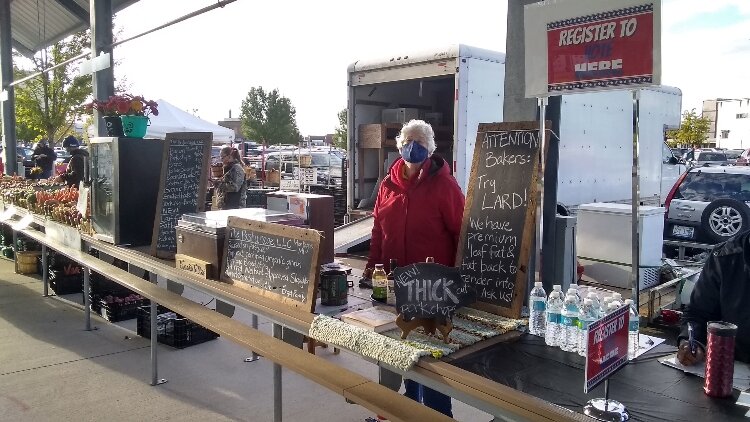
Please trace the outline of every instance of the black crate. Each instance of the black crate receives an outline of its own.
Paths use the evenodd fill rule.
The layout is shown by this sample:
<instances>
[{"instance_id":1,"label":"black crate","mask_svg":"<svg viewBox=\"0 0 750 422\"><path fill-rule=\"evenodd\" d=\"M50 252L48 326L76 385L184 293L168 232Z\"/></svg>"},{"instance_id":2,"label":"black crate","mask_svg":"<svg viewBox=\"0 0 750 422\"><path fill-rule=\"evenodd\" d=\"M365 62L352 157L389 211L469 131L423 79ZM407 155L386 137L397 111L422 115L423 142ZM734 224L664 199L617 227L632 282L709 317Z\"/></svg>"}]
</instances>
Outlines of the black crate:
<instances>
[{"instance_id":1,"label":"black crate","mask_svg":"<svg viewBox=\"0 0 750 422\"><path fill-rule=\"evenodd\" d=\"M90 296L90 305L91 311L101 316L108 321L115 322L137 318L138 310L144 303L144 299L130 300L126 302L116 303L118 302L108 302L105 298L107 295L100 296L92 293ZM118 296L110 295L121 299L126 296Z\"/></svg>"},{"instance_id":2,"label":"black crate","mask_svg":"<svg viewBox=\"0 0 750 422\"><path fill-rule=\"evenodd\" d=\"M61 271L55 270L50 270L48 274L49 278L49 285L52 291L57 295L62 295L80 293L83 291L83 279L82 274L64 275Z\"/></svg>"},{"instance_id":3,"label":"black crate","mask_svg":"<svg viewBox=\"0 0 750 422\"><path fill-rule=\"evenodd\" d=\"M127 296L133 293L131 290L115 282L96 272L92 272L90 277L91 293L102 297L108 295L122 297Z\"/></svg>"},{"instance_id":4,"label":"black crate","mask_svg":"<svg viewBox=\"0 0 750 422\"><path fill-rule=\"evenodd\" d=\"M175 317L165 318L161 320L157 319L157 338L158 342L180 349L209 341L219 337L218 334L196 323L185 318L176 313ZM138 309L137 330L137 334L145 338L151 338L150 311L150 307L143 306ZM160 317L170 311L162 307L158 307L158 313Z\"/></svg>"}]
</instances>

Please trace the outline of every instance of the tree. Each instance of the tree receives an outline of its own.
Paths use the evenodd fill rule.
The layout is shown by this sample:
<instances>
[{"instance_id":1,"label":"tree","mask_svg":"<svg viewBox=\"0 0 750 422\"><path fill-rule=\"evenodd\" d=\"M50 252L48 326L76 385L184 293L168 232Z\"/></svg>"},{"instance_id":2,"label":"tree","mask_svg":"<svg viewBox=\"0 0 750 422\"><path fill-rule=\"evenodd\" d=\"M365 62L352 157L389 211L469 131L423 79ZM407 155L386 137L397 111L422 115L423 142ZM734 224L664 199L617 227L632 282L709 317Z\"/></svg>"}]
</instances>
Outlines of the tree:
<instances>
[{"instance_id":1,"label":"tree","mask_svg":"<svg viewBox=\"0 0 750 422\"><path fill-rule=\"evenodd\" d=\"M27 140L46 139L53 145L71 133L74 123L80 114L82 103L92 94L91 76L77 76L77 62L73 62L54 69L15 87L15 97L18 138ZM54 44L38 53L31 59L30 65L24 68L15 66L15 78L21 78L68 60L86 51L91 45L89 31L82 31Z\"/></svg>"},{"instance_id":2,"label":"tree","mask_svg":"<svg viewBox=\"0 0 750 422\"><path fill-rule=\"evenodd\" d=\"M296 121L296 111L289 99L280 95L277 88L267 93L261 86L250 90L242 103L240 116L242 127L242 131L246 138L273 144L285 143L292 144L297 144L300 136Z\"/></svg>"},{"instance_id":3,"label":"tree","mask_svg":"<svg viewBox=\"0 0 750 422\"><path fill-rule=\"evenodd\" d=\"M670 146L675 147L681 145L689 145L695 147L702 147L706 142L710 128L711 122L708 118L697 115L695 108L690 111L686 110L683 114L683 118L679 129L670 131L667 133L669 140Z\"/></svg>"},{"instance_id":4,"label":"tree","mask_svg":"<svg viewBox=\"0 0 750 422\"><path fill-rule=\"evenodd\" d=\"M333 139L333 145L338 148L347 149L347 133L348 129L347 118L348 113L346 107L339 112L337 116L339 121L339 126L335 128L335 133Z\"/></svg>"}]
</instances>

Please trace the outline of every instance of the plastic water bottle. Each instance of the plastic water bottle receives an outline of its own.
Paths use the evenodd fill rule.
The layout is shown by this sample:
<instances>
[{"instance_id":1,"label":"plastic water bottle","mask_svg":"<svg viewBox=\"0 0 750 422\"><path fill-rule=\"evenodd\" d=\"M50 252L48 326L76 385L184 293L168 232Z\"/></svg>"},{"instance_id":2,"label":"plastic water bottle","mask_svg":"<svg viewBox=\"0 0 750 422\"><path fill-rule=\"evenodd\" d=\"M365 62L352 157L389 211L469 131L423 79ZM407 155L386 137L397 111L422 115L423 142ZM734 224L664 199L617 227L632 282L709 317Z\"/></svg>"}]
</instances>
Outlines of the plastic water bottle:
<instances>
[{"instance_id":1,"label":"plastic water bottle","mask_svg":"<svg viewBox=\"0 0 750 422\"><path fill-rule=\"evenodd\" d=\"M543 337L545 336L546 328L545 320L546 302L547 302L546 295L541 282L534 282L534 288L530 291L529 306L530 311L529 320L529 330L531 334Z\"/></svg>"},{"instance_id":2,"label":"plastic water bottle","mask_svg":"<svg viewBox=\"0 0 750 422\"><path fill-rule=\"evenodd\" d=\"M578 344L578 324L579 310L576 297L572 294L568 294L565 299L562 314L562 325L563 335L562 340L560 343L560 348L565 351L572 352L576 352Z\"/></svg>"},{"instance_id":3,"label":"plastic water bottle","mask_svg":"<svg viewBox=\"0 0 750 422\"><path fill-rule=\"evenodd\" d=\"M580 310L579 323L580 328L578 348L578 354L586 357L588 341L588 329L589 325L598 319L598 310L595 306L592 299L586 297Z\"/></svg>"},{"instance_id":4,"label":"plastic water bottle","mask_svg":"<svg viewBox=\"0 0 750 422\"><path fill-rule=\"evenodd\" d=\"M561 313L563 306L563 300L559 291L553 290L550 294L547 304L546 315L547 315L546 326L545 341L548 346L558 346L561 335L560 334L561 328L560 323L561 317Z\"/></svg>"},{"instance_id":5,"label":"plastic water bottle","mask_svg":"<svg viewBox=\"0 0 750 422\"><path fill-rule=\"evenodd\" d=\"M592 300L592 304L594 308L595 312L596 319L599 319L602 315L601 308L601 304L598 296L595 292L591 291L590 290L587 296L588 299Z\"/></svg>"},{"instance_id":6,"label":"plastic water bottle","mask_svg":"<svg viewBox=\"0 0 750 422\"><path fill-rule=\"evenodd\" d=\"M635 359L636 354L639 348L639 316L632 299L625 300L625 304L629 306L629 321L628 330L629 334L628 339L628 359L631 360Z\"/></svg>"},{"instance_id":7,"label":"plastic water bottle","mask_svg":"<svg viewBox=\"0 0 750 422\"><path fill-rule=\"evenodd\" d=\"M601 315L604 316L608 314L609 312L609 303L611 303L613 299L612 296L605 296L602 301L601 306Z\"/></svg>"},{"instance_id":8,"label":"plastic water bottle","mask_svg":"<svg viewBox=\"0 0 750 422\"><path fill-rule=\"evenodd\" d=\"M583 304L583 298L580 293L578 287L578 285L574 284L570 284L569 288L567 292L567 295L572 294L576 297L578 307L580 308Z\"/></svg>"},{"instance_id":9,"label":"plastic water bottle","mask_svg":"<svg viewBox=\"0 0 750 422\"><path fill-rule=\"evenodd\" d=\"M624 303L623 304L622 295L619 293L613 293L612 298L612 302L610 303L615 303L617 306L617 308L622 307Z\"/></svg>"},{"instance_id":10,"label":"plastic water bottle","mask_svg":"<svg viewBox=\"0 0 750 422\"><path fill-rule=\"evenodd\" d=\"M557 284L553 285L553 291L557 291L558 292L562 295L562 288L560 284ZM564 299L562 296L561 299Z\"/></svg>"}]
</instances>

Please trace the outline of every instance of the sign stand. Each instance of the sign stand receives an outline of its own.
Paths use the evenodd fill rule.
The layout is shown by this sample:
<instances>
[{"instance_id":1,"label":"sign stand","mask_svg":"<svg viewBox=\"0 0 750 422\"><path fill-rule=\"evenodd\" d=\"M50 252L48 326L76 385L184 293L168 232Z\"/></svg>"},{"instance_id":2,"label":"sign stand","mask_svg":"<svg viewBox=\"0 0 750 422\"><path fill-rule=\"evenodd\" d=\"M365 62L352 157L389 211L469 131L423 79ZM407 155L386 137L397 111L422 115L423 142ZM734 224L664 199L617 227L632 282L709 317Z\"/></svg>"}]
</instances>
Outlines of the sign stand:
<instances>
[{"instance_id":1,"label":"sign stand","mask_svg":"<svg viewBox=\"0 0 750 422\"><path fill-rule=\"evenodd\" d=\"M541 267L542 257L542 238L543 232L542 227L543 221L544 199L544 180L546 160L546 134L545 130L546 116L546 107L548 103L548 97L537 97L539 109L539 130L541 142L539 152L539 161L537 185L538 185L539 199L536 209L535 255L533 263L533 271L530 271L531 284L535 281L544 281L542 275Z\"/></svg>"},{"instance_id":2,"label":"sign stand","mask_svg":"<svg viewBox=\"0 0 750 422\"><path fill-rule=\"evenodd\" d=\"M629 414L623 404L615 400L609 400L609 378L604 381L605 398L598 398L589 400L584 408L584 414L600 421L616 422L620 422L629 420Z\"/></svg>"},{"instance_id":3,"label":"sign stand","mask_svg":"<svg viewBox=\"0 0 750 422\"><path fill-rule=\"evenodd\" d=\"M632 102L633 106L632 115L633 141L632 161L631 200L631 223L632 227L631 244L631 257L632 261L631 274L632 299L636 309L640 309L639 298L639 268L640 264L639 260L640 256L639 209L640 202L639 157L639 117L640 91L637 89L632 91Z\"/></svg>"}]
</instances>

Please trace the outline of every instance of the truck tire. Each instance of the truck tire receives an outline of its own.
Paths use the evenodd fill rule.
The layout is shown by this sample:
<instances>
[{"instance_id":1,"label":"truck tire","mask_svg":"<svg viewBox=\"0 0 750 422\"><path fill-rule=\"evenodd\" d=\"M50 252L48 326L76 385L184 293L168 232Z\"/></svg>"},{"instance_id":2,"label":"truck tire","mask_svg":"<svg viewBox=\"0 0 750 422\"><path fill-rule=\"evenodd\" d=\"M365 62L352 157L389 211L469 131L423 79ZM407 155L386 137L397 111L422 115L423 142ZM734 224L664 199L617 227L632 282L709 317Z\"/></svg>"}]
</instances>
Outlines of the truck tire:
<instances>
[{"instance_id":1,"label":"truck tire","mask_svg":"<svg viewBox=\"0 0 750 422\"><path fill-rule=\"evenodd\" d=\"M715 242L724 242L730 239L736 235L745 231L750 227L750 218L748 215L748 207L743 203L734 199L725 198L715 200L706 207L701 218L702 227L709 239Z\"/></svg>"}]
</instances>

